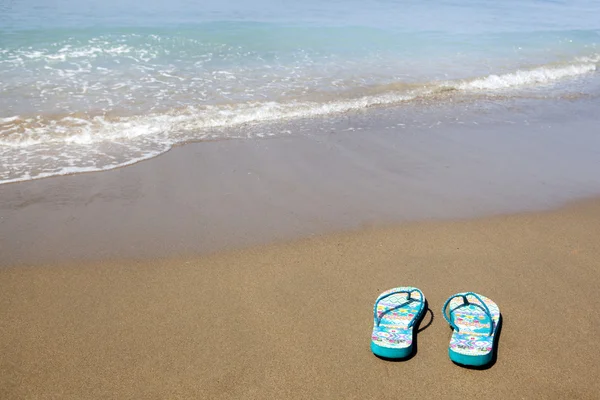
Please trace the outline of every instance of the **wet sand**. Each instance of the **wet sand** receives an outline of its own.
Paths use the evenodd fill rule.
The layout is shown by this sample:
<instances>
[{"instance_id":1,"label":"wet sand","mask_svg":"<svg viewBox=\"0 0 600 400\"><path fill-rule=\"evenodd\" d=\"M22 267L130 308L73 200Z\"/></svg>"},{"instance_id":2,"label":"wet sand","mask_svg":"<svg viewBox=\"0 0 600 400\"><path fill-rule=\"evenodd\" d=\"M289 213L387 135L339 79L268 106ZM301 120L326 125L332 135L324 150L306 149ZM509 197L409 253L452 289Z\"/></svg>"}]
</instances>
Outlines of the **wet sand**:
<instances>
[{"instance_id":1,"label":"wet sand","mask_svg":"<svg viewBox=\"0 0 600 400\"><path fill-rule=\"evenodd\" d=\"M459 116L456 109L420 108L409 112L383 109L334 121L316 120L294 128L299 134L267 140L236 140L190 144L176 148L159 157L132 166L105 172L60 177L0 186L0 266L66 262L164 258L196 255L357 228L420 220L466 218L554 208L573 200L600 195L600 137L597 133L600 116L587 110L599 102L559 102L521 112L517 108L478 109ZM410 118L410 128L403 127Z\"/></svg>"},{"instance_id":2,"label":"wet sand","mask_svg":"<svg viewBox=\"0 0 600 400\"><path fill-rule=\"evenodd\" d=\"M600 319L598 288L600 284L600 200L590 200L551 211L450 222L421 222L329 235L199 257L138 262L128 261L0 269L0 397L4 399L39 398L89 399L96 398L397 398L407 396L430 398L510 398L593 399L600 391L598 378ZM499 304L503 318L497 361L488 370L468 370L455 365L446 356L450 331L439 310L447 296L467 289L487 295ZM388 362L372 356L369 347L373 301L380 292L396 285L414 285L424 290L430 309L421 323L416 356L405 362Z\"/></svg>"}]
</instances>

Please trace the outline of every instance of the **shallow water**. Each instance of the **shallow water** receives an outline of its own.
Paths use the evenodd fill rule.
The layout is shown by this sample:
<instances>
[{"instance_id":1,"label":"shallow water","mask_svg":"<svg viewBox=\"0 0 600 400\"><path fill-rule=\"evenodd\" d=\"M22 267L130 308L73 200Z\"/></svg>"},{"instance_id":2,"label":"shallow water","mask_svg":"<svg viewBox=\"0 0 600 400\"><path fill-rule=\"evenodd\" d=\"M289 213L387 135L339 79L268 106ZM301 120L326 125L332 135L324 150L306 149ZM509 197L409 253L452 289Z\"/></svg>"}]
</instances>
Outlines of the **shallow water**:
<instances>
[{"instance_id":1,"label":"shallow water","mask_svg":"<svg viewBox=\"0 0 600 400\"><path fill-rule=\"evenodd\" d=\"M455 113L487 99L570 98L599 95L597 67L600 60L600 3L595 1L435 1L426 3L415 1L319 1L195 2L182 0L135 2L131 0L102 2L62 0L49 4L41 0L5 1L0 6L0 184L63 174L116 168L164 153L174 145L193 141L269 137L293 133L272 122L297 121L359 112L372 107L412 107L420 104L455 103Z\"/></svg>"}]
</instances>

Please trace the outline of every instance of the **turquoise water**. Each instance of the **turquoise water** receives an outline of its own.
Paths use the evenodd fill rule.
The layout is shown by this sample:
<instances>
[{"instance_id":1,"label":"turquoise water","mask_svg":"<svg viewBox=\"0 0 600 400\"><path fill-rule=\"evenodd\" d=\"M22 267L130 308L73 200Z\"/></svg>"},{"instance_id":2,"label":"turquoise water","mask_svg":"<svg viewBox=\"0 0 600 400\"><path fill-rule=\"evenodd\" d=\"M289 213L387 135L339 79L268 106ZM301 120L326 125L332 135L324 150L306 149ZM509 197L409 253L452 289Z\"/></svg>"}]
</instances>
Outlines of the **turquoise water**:
<instances>
[{"instance_id":1,"label":"turquoise water","mask_svg":"<svg viewBox=\"0 0 600 400\"><path fill-rule=\"evenodd\" d=\"M240 127L265 124L249 138L287 134L288 130L273 129L264 123L331 116L385 106L397 106L417 102L448 102L458 98L475 102L487 96L508 96L597 95L597 70L600 59L600 1L493 1L489 0L379 1L226 1L88 1L0 0L0 179L2 183L70 173L110 169L159 155L179 143L240 137Z\"/></svg>"}]
</instances>

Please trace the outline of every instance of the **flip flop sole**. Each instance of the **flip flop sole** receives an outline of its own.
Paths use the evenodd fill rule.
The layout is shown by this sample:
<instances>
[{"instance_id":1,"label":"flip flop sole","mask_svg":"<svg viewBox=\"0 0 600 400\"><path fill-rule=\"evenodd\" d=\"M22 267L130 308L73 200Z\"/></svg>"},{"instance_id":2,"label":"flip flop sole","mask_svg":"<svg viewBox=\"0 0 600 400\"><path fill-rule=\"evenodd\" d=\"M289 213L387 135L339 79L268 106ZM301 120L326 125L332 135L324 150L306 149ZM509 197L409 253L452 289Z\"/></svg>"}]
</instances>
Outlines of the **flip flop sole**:
<instances>
[{"instance_id":1,"label":"flip flop sole","mask_svg":"<svg viewBox=\"0 0 600 400\"><path fill-rule=\"evenodd\" d=\"M371 345L371 351L376 355L380 357L392 359L399 359L406 358L412 354L413 349L413 345L403 348L393 348L376 345L372 340Z\"/></svg>"},{"instance_id":2,"label":"flip flop sole","mask_svg":"<svg viewBox=\"0 0 600 400\"><path fill-rule=\"evenodd\" d=\"M484 308L476 302L465 304L462 295L472 296L473 301L474 296L464 293L458 293L449 303L450 312L452 321L458 329L453 331L449 347L449 358L456 363L467 366L483 366L492 362L495 345L496 335L500 319L500 314L499 307L491 300L484 296L476 294L483 302L489 311L491 316L491 320ZM489 325L493 322L493 326ZM446 308L442 311L445 312ZM490 328L492 329L491 335Z\"/></svg>"},{"instance_id":3,"label":"flip flop sole","mask_svg":"<svg viewBox=\"0 0 600 400\"><path fill-rule=\"evenodd\" d=\"M414 327L423 316L425 312L425 298L418 289L411 287L401 287L387 290L379 296L374 309L374 323L370 346L373 353L381 358L396 359L408 358L413 352ZM407 304L406 291L412 291L411 296L412 301Z\"/></svg>"},{"instance_id":4,"label":"flip flop sole","mask_svg":"<svg viewBox=\"0 0 600 400\"><path fill-rule=\"evenodd\" d=\"M484 355L479 356L475 356L467 355L456 352L449 348L449 356L452 361L459 364L467 366L483 366L488 364L492 361L493 357L493 352L491 351Z\"/></svg>"}]
</instances>

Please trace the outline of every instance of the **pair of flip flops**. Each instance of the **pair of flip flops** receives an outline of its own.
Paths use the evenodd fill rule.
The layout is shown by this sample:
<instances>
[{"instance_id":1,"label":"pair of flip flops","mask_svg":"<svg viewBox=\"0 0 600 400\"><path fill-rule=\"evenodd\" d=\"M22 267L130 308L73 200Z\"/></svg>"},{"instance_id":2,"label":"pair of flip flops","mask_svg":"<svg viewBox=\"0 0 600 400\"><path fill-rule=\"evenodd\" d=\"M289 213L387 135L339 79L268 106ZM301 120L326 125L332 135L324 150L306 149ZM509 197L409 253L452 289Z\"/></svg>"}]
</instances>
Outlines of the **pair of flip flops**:
<instances>
[{"instance_id":1,"label":"pair of flip flops","mask_svg":"<svg viewBox=\"0 0 600 400\"><path fill-rule=\"evenodd\" d=\"M456 363L468 366L484 366L492 361L496 335L500 318L499 306L487 297L471 292L465 292L456 294L447 299L442 309L443 316L453 329L449 347L449 358ZM414 332L415 324L422 319L426 309L426 298L418 288L412 287L397 287L384 292L377 298L374 308L374 324L371 340L371 349L374 354L381 357L392 359L402 359L410 356L413 352Z\"/></svg>"}]
</instances>

